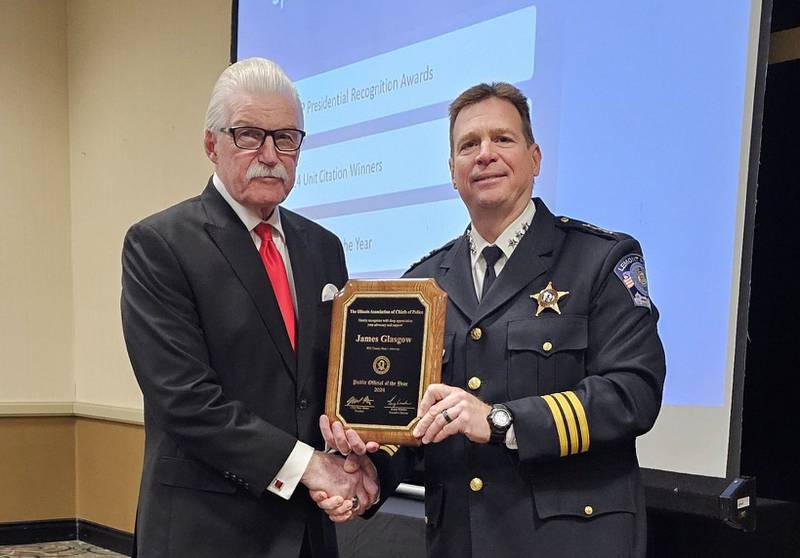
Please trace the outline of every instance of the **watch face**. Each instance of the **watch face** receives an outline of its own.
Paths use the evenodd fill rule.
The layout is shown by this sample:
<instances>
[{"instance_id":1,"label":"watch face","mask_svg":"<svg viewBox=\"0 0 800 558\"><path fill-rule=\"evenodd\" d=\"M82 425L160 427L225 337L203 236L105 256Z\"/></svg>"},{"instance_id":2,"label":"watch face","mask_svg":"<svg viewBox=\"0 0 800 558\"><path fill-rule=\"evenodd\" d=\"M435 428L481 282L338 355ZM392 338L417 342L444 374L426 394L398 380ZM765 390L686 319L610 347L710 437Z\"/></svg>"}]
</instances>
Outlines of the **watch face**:
<instances>
[{"instance_id":1,"label":"watch face","mask_svg":"<svg viewBox=\"0 0 800 558\"><path fill-rule=\"evenodd\" d=\"M492 421L495 426L499 428L504 428L510 424L511 420L509 413L503 410L497 410L492 417Z\"/></svg>"}]
</instances>

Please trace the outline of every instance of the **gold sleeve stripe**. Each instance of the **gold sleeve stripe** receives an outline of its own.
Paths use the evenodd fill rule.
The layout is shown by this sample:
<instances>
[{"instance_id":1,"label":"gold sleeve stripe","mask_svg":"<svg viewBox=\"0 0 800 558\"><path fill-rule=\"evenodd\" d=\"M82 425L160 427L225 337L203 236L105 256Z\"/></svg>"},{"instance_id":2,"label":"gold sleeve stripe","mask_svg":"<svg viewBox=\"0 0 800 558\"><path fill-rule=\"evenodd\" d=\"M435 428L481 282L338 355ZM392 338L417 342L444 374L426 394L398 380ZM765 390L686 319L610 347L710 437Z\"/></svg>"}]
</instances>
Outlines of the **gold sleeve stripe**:
<instances>
[{"instance_id":1,"label":"gold sleeve stripe","mask_svg":"<svg viewBox=\"0 0 800 558\"><path fill-rule=\"evenodd\" d=\"M576 418L573 410L563 393L555 393L553 396L560 406L565 418L569 435L570 447L570 456L579 453L579 444Z\"/></svg>"},{"instance_id":2,"label":"gold sleeve stripe","mask_svg":"<svg viewBox=\"0 0 800 558\"><path fill-rule=\"evenodd\" d=\"M587 452L590 445L590 437L588 423L583 405L573 391L568 391L563 393L572 404L577 418L581 433L581 452Z\"/></svg>"},{"instance_id":3,"label":"gold sleeve stripe","mask_svg":"<svg viewBox=\"0 0 800 558\"><path fill-rule=\"evenodd\" d=\"M568 455L568 442L563 417L557 403L551 395L544 395L542 398L548 406L553 416L554 421L559 440L560 448L560 456L564 457Z\"/></svg>"},{"instance_id":4,"label":"gold sleeve stripe","mask_svg":"<svg viewBox=\"0 0 800 558\"><path fill-rule=\"evenodd\" d=\"M391 456L394 456L397 451L399 447L395 445L390 445L386 444L388 445L383 445L379 446L379 449L387 453Z\"/></svg>"},{"instance_id":5,"label":"gold sleeve stripe","mask_svg":"<svg viewBox=\"0 0 800 558\"><path fill-rule=\"evenodd\" d=\"M573 439L575 443L572 454L576 454L580 452L584 452L582 441L584 431L581 427L579 420L576 425L578 433L579 431L581 436L576 435ZM563 399L562 403L565 403L569 410L571 415L577 420L577 412L572 402L573 400L568 398L567 395L573 392L562 392L561 395Z\"/></svg>"}]
</instances>

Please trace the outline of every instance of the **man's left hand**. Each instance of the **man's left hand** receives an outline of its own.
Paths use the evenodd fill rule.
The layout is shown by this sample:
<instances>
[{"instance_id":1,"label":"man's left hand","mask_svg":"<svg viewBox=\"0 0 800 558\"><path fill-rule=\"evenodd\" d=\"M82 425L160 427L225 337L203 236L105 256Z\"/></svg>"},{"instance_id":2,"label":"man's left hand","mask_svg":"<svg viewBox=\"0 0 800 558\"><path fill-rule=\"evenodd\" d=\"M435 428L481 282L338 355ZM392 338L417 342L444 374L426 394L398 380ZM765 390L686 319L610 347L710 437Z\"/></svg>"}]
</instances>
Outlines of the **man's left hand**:
<instances>
[{"instance_id":1,"label":"man's left hand","mask_svg":"<svg viewBox=\"0 0 800 558\"><path fill-rule=\"evenodd\" d=\"M478 443L487 443L490 439L491 432L486 418L491 410L491 406L459 388L442 384L431 384L426 391L420 404L419 415L422 417L414 429L413 434L416 438L421 438L423 444L438 443L450 436L462 432L470 441Z\"/></svg>"}]
</instances>

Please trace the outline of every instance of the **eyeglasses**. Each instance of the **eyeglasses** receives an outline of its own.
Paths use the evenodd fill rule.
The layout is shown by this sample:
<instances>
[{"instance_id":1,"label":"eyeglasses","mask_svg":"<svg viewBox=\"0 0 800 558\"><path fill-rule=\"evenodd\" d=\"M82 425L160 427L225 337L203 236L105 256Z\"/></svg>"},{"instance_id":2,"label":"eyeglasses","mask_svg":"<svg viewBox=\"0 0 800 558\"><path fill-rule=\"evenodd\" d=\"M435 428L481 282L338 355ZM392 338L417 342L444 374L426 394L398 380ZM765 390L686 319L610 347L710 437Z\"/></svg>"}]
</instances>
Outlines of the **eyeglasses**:
<instances>
[{"instance_id":1,"label":"eyeglasses","mask_svg":"<svg viewBox=\"0 0 800 558\"><path fill-rule=\"evenodd\" d=\"M295 152L299 149L306 134L305 131L291 128L270 130L254 127L245 126L243 127L234 127L220 128L220 131L225 132L231 135L236 146L241 149L252 150L257 150L261 148L268 136L272 137L276 149L281 152L291 153Z\"/></svg>"}]
</instances>

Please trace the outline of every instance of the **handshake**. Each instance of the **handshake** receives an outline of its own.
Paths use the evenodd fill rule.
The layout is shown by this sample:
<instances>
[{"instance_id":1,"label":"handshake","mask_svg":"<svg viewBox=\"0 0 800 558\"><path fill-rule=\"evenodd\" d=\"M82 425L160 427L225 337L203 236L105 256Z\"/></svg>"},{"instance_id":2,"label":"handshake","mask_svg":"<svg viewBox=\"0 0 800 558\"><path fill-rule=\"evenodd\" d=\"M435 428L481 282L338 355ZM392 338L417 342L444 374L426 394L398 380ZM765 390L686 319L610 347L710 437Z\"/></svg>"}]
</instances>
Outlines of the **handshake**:
<instances>
[{"instance_id":1,"label":"handshake","mask_svg":"<svg viewBox=\"0 0 800 558\"><path fill-rule=\"evenodd\" d=\"M364 442L354 430L345 430L340 422L331 423L324 414L320 419L320 430L328 447L338 451L341 455L316 451L300 480L308 489L312 499L327 513L332 521L339 523L360 515L380 500L380 489L377 471L368 454L373 453L380 448L377 442ZM419 413L421 417L413 433L423 444L437 443L453 435L462 434L474 443L488 443L491 431L485 418L492 407L458 387L439 384L431 384L420 402Z\"/></svg>"},{"instance_id":2,"label":"handshake","mask_svg":"<svg viewBox=\"0 0 800 558\"><path fill-rule=\"evenodd\" d=\"M327 416L323 415L320 419L320 429L328 447L337 451L342 455L315 451L300 481L307 487L312 498L329 516L331 520L338 523L346 521L357 515L361 515L379 500L380 490L376 468L367 454L377 451L379 445L375 442L364 443L358 434L351 430L345 431L339 421L331 425Z\"/></svg>"}]
</instances>

